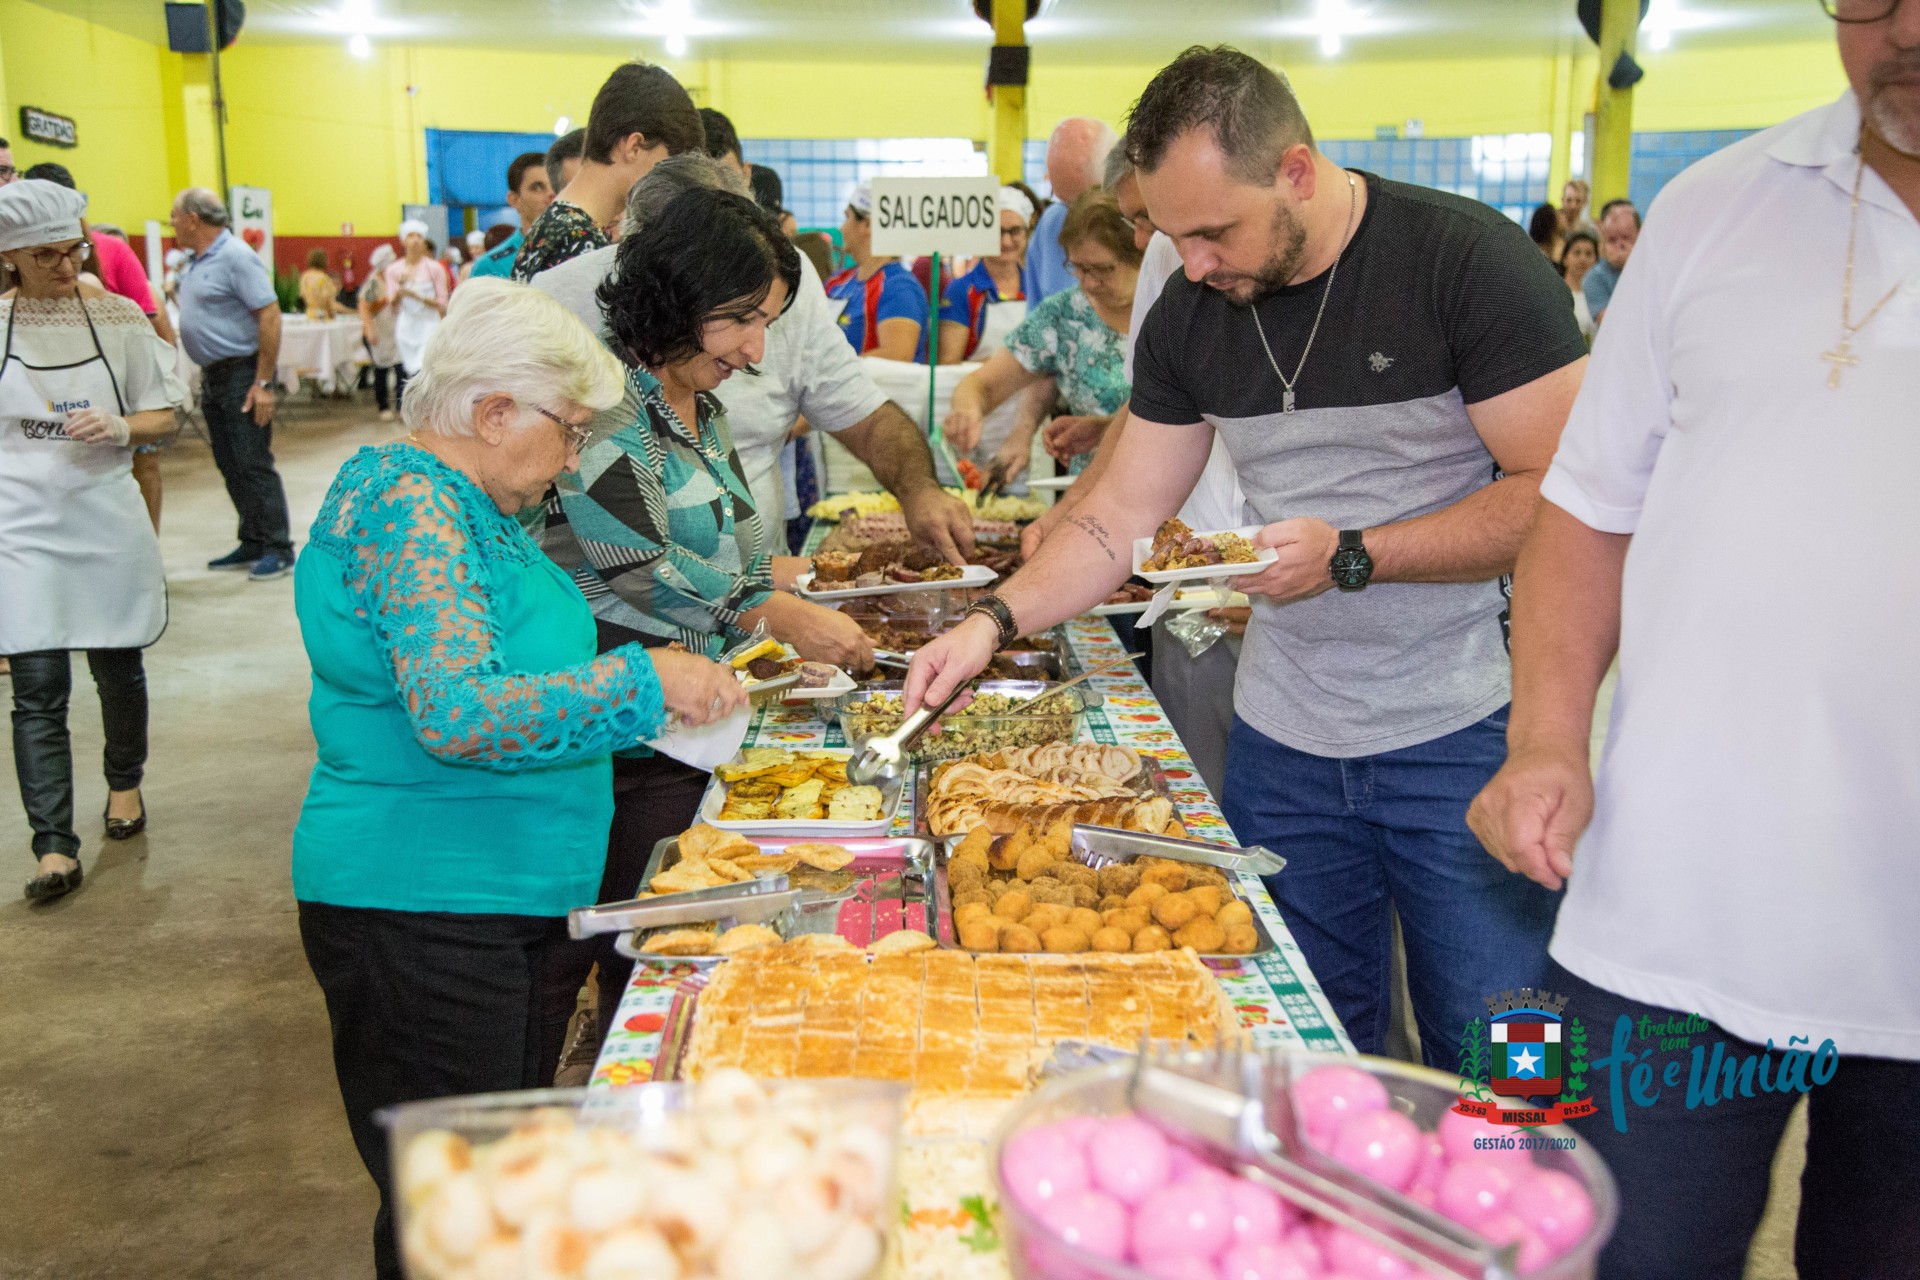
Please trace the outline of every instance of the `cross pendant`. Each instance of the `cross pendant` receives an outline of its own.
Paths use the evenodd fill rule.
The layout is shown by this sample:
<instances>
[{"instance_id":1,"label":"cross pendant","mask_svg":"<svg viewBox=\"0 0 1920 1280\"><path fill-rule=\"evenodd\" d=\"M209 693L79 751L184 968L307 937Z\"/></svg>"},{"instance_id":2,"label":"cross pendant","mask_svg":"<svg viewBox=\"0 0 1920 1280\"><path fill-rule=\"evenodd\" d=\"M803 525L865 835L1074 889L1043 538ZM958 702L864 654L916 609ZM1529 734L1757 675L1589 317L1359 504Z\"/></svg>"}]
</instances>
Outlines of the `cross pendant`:
<instances>
[{"instance_id":1,"label":"cross pendant","mask_svg":"<svg viewBox=\"0 0 1920 1280\"><path fill-rule=\"evenodd\" d=\"M1836 349L1823 353L1821 358L1832 366L1827 381L1828 389L1840 389L1842 376L1845 367L1854 366L1859 363L1858 358L1852 355L1849 342L1843 341Z\"/></svg>"},{"instance_id":2,"label":"cross pendant","mask_svg":"<svg viewBox=\"0 0 1920 1280\"><path fill-rule=\"evenodd\" d=\"M1283 393L1283 414L1290 414L1296 411L1296 399L1295 392L1290 388L1284 388Z\"/></svg>"}]
</instances>

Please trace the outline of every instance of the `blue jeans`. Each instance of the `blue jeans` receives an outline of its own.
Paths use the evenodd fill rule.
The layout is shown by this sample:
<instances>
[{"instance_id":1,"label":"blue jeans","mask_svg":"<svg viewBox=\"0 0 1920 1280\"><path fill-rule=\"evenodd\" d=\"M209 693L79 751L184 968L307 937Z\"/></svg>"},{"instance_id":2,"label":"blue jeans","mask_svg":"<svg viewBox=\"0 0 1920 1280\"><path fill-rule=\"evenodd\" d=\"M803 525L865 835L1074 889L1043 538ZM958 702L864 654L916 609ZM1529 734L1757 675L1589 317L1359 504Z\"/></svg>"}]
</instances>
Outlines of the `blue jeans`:
<instances>
[{"instance_id":1,"label":"blue jeans","mask_svg":"<svg viewBox=\"0 0 1920 1280\"><path fill-rule=\"evenodd\" d=\"M1542 981L1559 895L1508 871L1487 853L1464 823L1467 806L1505 760L1505 708L1475 725L1431 741L1372 756L1333 759L1304 753L1268 739L1236 716L1230 733L1223 810L1243 846L1264 845L1289 860L1286 869L1266 880L1281 913L1354 1044L1363 1053L1381 1054L1391 1020L1392 914L1401 917L1413 1007L1427 1064L1456 1071L1460 1040L1467 1023L1487 1015L1483 997Z\"/></svg>"},{"instance_id":2,"label":"blue jeans","mask_svg":"<svg viewBox=\"0 0 1920 1280\"><path fill-rule=\"evenodd\" d=\"M1772 1163L1799 1092L1768 1092L1762 1087L1690 1109L1685 1106L1692 1050L1725 1042L1724 1064L1764 1052L1710 1023L1685 1050L1662 1051L1655 1039L1632 1038L1628 1052L1655 1049L1645 1087L1658 1089L1657 1101L1645 1108L1630 1101L1631 1075L1622 1074L1624 1134L1615 1125L1611 1094L1614 1068L1590 1067L1588 1085L1600 1111L1571 1123L1581 1140L1604 1159L1619 1186L1619 1223L1600 1261L1599 1280L1739 1280L1769 1197ZM1920 1063L1842 1056L1829 1081L1809 1091L1808 1139L1794 1249L1799 1280L1878 1280L1920 1276L1920 1117L1913 1100L1920 1095ZM1546 983L1587 1027L1595 1063L1611 1055L1617 1018L1665 1020L1685 1013L1647 1005L1594 986L1552 961ZM1665 1065L1681 1062L1677 1088L1662 1084ZM1765 1058L1769 1079L1783 1059L1776 1051ZM1782 1026L1776 1048L1804 1029Z\"/></svg>"}]
</instances>

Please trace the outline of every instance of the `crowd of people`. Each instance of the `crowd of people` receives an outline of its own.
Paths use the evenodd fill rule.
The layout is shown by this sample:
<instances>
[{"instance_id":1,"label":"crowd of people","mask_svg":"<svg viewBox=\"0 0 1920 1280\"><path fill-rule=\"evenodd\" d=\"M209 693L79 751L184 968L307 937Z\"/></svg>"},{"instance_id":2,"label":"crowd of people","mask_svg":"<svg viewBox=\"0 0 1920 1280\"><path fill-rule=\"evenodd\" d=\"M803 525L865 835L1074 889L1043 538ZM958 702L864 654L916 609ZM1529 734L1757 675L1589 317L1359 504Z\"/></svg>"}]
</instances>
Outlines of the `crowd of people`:
<instances>
[{"instance_id":1,"label":"crowd of people","mask_svg":"<svg viewBox=\"0 0 1920 1280\"><path fill-rule=\"evenodd\" d=\"M692 824L709 775L659 750L664 734L740 715L746 698L720 655L758 629L859 675L874 663L858 625L787 590L807 566L786 540L809 431L833 434L896 496L915 540L958 563L974 550L970 511L941 488L927 434L878 390L859 358L978 363L953 392L946 439L1011 479L1035 439L1077 478L1023 542L1024 564L912 661L906 700L937 702L1013 640L1085 611L1127 578L1129 545L1176 515L1197 531L1256 525L1266 565L1208 647L1159 640L1153 685L1241 841L1288 857L1269 889L1357 1049L1381 1053L1388 1036L1396 921L1422 1054L1444 1070L1490 994L1529 986L1569 995L1593 1026L1694 1013L1737 1051L1798 1035L1839 1049L1814 1101L1798 1243L1803 1276L1871 1276L1920 1265L1920 1230L1896 1188L1920 1173L1920 1128L1896 1101L1920 1076L1910 858L1920 685L1897 642L1918 623L1908 569L1920 519L1896 489L1920 459L1910 277L1920 270L1920 4L1838 0L1864 10L1839 26L1847 96L1698 165L1661 196L1643 246L1639 211L1612 200L1590 224L1580 181L1523 230L1493 208L1331 162L1283 76L1233 48L1189 49L1151 79L1125 126L1066 120L1047 151L1052 202L1003 188L1000 248L943 283L870 251L871 190L854 190L839 231L850 266L823 272L721 113L701 109L663 68L626 64L600 88L585 128L511 162L505 182L524 230L489 238L457 279L409 223L358 296L382 410L406 435L359 450L338 472L298 562L271 450L279 313L269 278L210 191L178 196L180 342L202 373L200 409L239 521L239 545L208 567L294 578L319 756L292 845L301 940L326 1002L347 1123L381 1194L377 1272L398 1277L380 1107L407 1100L551 1082L578 991L596 975L603 1023L627 974L611 948L566 937L569 908L631 896L653 843ZM38 864L27 896L52 899L81 885L66 726L68 652L87 651L106 717L109 836L140 829L146 714L140 652L165 626L165 586L131 451L170 433L181 400L162 312L99 285L116 271L70 180L33 175L0 189L2 514L35 538L0 540L1 624L13 671L15 751ZM1622 1220L1601 1267L1609 1277L1738 1276L1791 1094L1738 1105L1739 1124L1635 1088L1632 1133L1607 1110L1577 1126L1621 1182ZM1595 783L1587 746L1597 688L1621 655L1611 742ZM1825 618L1782 589L1817 580L1840 585ZM60 584L80 573L117 587L78 603ZM316 279L307 307L340 305Z\"/></svg>"}]
</instances>

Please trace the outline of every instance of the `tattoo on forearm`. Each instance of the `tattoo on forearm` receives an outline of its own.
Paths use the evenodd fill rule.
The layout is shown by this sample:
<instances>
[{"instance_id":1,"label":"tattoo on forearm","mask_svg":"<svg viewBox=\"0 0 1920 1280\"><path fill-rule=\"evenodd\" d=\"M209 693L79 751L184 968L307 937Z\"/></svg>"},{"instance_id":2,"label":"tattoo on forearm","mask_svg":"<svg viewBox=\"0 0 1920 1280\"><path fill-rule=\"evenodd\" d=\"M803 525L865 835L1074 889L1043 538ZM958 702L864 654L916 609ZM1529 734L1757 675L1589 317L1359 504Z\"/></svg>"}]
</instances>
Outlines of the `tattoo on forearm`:
<instances>
[{"instance_id":1,"label":"tattoo on forearm","mask_svg":"<svg viewBox=\"0 0 1920 1280\"><path fill-rule=\"evenodd\" d=\"M1090 536L1104 552L1110 561L1115 561L1117 558L1112 546L1111 535L1101 521L1094 516L1081 514L1069 517L1066 523L1080 528Z\"/></svg>"}]
</instances>

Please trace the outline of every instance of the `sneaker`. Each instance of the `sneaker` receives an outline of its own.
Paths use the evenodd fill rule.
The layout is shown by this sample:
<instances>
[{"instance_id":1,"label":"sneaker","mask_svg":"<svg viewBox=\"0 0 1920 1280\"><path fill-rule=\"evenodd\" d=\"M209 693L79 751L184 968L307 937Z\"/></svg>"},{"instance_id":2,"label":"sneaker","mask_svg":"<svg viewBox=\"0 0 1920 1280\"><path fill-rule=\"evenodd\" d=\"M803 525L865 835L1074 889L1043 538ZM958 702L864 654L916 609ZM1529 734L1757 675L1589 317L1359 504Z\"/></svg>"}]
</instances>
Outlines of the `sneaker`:
<instances>
[{"instance_id":1,"label":"sneaker","mask_svg":"<svg viewBox=\"0 0 1920 1280\"><path fill-rule=\"evenodd\" d=\"M261 553L251 552L243 546L236 548L225 556L207 562L207 569L217 571L242 570L250 569L262 558Z\"/></svg>"},{"instance_id":2,"label":"sneaker","mask_svg":"<svg viewBox=\"0 0 1920 1280\"><path fill-rule=\"evenodd\" d=\"M379 420L383 422L390 422L395 420L395 413L391 410L381 410L378 415Z\"/></svg>"},{"instance_id":3,"label":"sneaker","mask_svg":"<svg viewBox=\"0 0 1920 1280\"><path fill-rule=\"evenodd\" d=\"M285 576L291 572L294 564L294 557L292 553L268 552L254 563L248 575L249 581L267 581Z\"/></svg>"}]
</instances>

